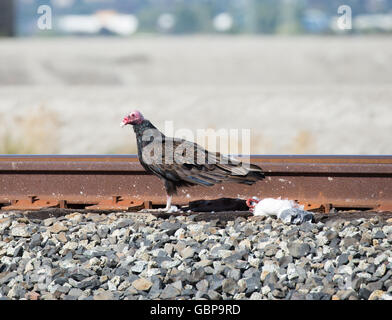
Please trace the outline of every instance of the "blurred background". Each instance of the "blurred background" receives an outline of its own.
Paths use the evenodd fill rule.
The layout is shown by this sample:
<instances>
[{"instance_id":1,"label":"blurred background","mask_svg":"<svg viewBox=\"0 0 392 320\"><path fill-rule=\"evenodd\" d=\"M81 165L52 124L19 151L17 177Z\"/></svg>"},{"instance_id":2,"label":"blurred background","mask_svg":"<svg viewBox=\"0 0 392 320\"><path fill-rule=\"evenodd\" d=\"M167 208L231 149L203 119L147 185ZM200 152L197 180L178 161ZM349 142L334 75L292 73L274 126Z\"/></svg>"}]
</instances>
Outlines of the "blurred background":
<instances>
[{"instance_id":1,"label":"blurred background","mask_svg":"<svg viewBox=\"0 0 392 320\"><path fill-rule=\"evenodd\" d=\"M392 154L392 0L91 0L0 0L0 154L124 154L136 152L135 136L128 126L122 130L118 124L129 111L138 109L159 128L163 130L165 120L174 121L174 129L251 129L251 154Z\"/></svg>"}]
</instances>

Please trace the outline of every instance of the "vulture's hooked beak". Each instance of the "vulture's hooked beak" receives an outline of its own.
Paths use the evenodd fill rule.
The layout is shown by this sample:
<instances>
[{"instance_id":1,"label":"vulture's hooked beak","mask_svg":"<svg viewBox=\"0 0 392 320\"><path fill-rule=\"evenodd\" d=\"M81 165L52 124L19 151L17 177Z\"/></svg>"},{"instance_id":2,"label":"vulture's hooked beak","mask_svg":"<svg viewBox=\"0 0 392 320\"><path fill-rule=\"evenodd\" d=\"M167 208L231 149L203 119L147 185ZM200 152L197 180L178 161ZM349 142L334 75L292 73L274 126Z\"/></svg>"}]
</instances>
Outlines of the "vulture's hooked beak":
<instances>
[{"instance_id":1,"label":"vulture's hooked beak","mask_svg":"<svg viewBox=\"0 0 392 320\"><path fill-rule=\"evenodd\" d=\"M123 120L120 124L120 127L124 127L126 125L130 123L130 119L128 115L126 118L125 116Z\"/></svg>"}]
</instances>

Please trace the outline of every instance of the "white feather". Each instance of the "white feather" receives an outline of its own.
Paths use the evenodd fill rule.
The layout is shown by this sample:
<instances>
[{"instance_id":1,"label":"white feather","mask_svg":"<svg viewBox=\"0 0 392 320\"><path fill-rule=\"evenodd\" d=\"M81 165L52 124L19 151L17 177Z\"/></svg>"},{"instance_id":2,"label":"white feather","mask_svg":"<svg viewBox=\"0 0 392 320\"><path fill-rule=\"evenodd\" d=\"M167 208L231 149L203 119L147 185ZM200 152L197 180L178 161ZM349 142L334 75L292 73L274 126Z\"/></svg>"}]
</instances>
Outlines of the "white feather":
<instances>
[{"instance_id":1,"label":"white feather","mask_svg":"<svg viewBox=\"0 0 392 320\"><path fill-rule=\"evenodd\" d=\"M167 213L177 213L175 212L179 211L178 207L173 205L174 206L171 206L169 210L168 209Z\"/></svg>"},{"instance_id":2,"label":"white feather","mask_svg":"<svg viewBox=\"0 0 392 320\"><path fill-rule=\"evenodd\" d=\"M291 200L283 200L279 198L278 199L270 198L265 198L257 203L254 208L253 212L255 216L277 216L279 219L281 214L284 210L295 208L299 208L303 209L303 206L299 206L295 201Z\"/></svg>"}]
</instances>

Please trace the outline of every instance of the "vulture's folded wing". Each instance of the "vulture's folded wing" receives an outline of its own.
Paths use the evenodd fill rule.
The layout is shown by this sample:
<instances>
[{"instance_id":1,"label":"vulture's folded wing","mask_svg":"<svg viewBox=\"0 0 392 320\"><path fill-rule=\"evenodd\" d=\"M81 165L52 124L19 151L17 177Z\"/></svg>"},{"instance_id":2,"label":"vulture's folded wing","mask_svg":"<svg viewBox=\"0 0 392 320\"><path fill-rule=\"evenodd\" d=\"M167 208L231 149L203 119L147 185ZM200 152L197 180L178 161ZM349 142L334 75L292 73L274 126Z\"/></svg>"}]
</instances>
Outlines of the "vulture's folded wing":
<instances>
[{"instance_id":1,"label":"vulture's folded wing","mask_svg":"<svg viewBox=\"0 0 392 320\"><path fill-rule=\"evenodd\" d=\"M149 150L143 153L143 160L150 170L157 175L174 183L185 184L193 184L209 186L226 181L230 181L240 183L251 184L265 177L262 171L258 166L250 164L247 165L237 159L221 155L219 152L209 152L197 144L181 139L164 138L160 141L155 141L149 144Z\"/></svg>"}]
</instances>

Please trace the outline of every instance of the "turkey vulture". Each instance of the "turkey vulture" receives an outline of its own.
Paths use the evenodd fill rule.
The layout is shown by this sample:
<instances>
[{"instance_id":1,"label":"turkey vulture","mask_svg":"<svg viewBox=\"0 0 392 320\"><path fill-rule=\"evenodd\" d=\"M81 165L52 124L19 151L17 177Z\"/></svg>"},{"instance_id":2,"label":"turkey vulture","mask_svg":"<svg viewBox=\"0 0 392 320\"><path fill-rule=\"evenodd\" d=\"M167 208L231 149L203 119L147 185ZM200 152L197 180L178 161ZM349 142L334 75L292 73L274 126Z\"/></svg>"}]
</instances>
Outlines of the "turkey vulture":
<instances>
[{"instance_id":1,"label":"turkey vulture","mask_svg":"<svg viewBox=\"0 0 392 320\"><path fill-rule=\"evenodd\" d=\"M133 111L123 119L121 126L132 124L136 136L139 161L146 171L153 173L163 181L167 195L167 203L166 208L162 211L167 211L170 209L172 196L176 193L178 187L198 185L209 186L223 182L235 182L250 185L264 178L264 174L261 168L253 164L245 163L231 157L222 155L218 152L210 152L206 150L199 145L182 139L167 137L156 128L149 120L145 119L139 111Z\"/></svg>"}]
</instances>

